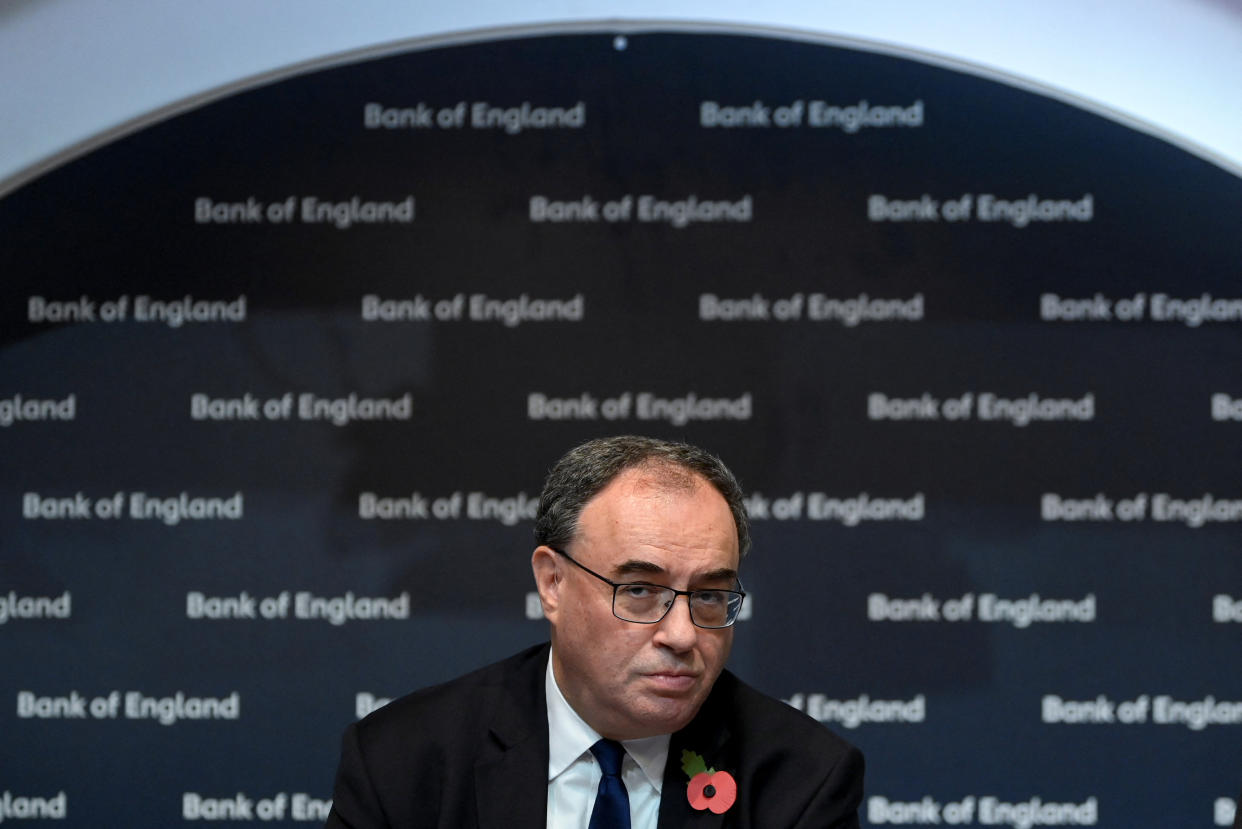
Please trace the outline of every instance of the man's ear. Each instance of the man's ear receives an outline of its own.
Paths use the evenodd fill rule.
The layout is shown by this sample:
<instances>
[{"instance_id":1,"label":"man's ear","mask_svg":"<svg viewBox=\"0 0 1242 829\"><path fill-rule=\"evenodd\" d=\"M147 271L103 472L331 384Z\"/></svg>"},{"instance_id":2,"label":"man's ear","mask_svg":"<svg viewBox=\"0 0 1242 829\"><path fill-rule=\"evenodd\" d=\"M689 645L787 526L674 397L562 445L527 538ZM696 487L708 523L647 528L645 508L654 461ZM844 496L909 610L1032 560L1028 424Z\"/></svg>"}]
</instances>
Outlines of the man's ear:
<instances>
[{"instance_id":1,"label":"man's ear","mask_svg":"<svg viewBox=\"0 0 1242 829\"><path fill-rule=\"evenodd\" d=\"M562 573L557 555L549 547L541 545L534 550L531 562L536 585L545 617L554 625L559 605L559 588L562 582Z\"/></svg>"}]
</instances>

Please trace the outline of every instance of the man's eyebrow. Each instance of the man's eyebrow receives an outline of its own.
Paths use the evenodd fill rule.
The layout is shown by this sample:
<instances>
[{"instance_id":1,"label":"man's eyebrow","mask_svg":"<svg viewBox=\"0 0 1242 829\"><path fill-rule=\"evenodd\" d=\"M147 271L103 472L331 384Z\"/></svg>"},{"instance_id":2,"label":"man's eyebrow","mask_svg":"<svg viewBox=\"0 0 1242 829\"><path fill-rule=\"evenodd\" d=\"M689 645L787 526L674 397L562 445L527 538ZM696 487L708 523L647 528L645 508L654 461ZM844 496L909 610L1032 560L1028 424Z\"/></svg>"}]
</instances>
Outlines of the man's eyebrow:
<instances>
[{"instance_id":1,"label":"man's eyebrow","mask_svg":"<svg viewBox=\"0 0 1242 829\"><path fill-rule=\"evenodd\" d=\"M719 568L719 569L707 572L696 577L696 580L705 582L721 580L736 581L738 577L737 571L731 568Z\"/></svg>"},{"instance_id":2,"label":"man's eyebrow","mask_svg":"<svg viewBox=\"0 0 1242 829\"><path fill-rule=\"evenodd\" d=\"M638 574L663 575L667 573L664 568L650 561L630 559L614 568L614 572L619 576ZM696 574L694 581L701 582L723 580L737 580L737 571L731 568L720 568L701 574Z\"/></svg>"},{"instance_id":3,"label":"man's eyebrow","mask_svg":"<svg viewBox=\"0 0 1242 829\"><path fill-rule=\"evenodd\" d=\"M634 559L630 559L622 563L614 568L614 572L619 575L627 575L641 573L660 575L666 572L663 568L652 562Z\"/></svg>"}]
</instances>

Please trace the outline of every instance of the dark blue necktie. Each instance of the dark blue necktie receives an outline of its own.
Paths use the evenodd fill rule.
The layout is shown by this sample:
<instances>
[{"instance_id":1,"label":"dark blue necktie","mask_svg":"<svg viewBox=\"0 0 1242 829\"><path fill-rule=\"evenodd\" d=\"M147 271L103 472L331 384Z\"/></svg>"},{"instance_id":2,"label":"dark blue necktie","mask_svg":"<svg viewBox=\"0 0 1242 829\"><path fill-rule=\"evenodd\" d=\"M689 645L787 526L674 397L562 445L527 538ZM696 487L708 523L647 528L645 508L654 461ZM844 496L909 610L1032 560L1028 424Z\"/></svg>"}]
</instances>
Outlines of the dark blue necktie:
<instances>
[{"instance_id":1,"label":"dark blue necktie","mask_svg":"<svg viewBox=\"0 0 1242 829\"><path fill-rule=\"evenodd\" d=\"M591 747L591 751L596 758L601 768L602 774L588 829L631 829L628 795L620 776L622 759L625 753L624 749L617 741L602 739Z\"/></svg>"}]
</instances>

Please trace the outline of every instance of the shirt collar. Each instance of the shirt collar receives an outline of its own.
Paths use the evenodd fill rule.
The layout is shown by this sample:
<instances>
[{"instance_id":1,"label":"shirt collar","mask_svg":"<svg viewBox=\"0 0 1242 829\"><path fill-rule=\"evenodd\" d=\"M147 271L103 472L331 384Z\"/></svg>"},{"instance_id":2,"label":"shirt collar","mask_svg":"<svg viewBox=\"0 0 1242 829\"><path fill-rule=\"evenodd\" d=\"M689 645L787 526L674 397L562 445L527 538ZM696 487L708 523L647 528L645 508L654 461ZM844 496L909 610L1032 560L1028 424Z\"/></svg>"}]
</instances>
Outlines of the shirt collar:
<instances>
[{"instance_id":1,"label":"shirt collar","mask_svg":"<svg viewBox=\"0 0 1242 829\"><path fill-rule=\"evenodd\" d=\"M602 737L584 721L566 700L554 677L551 655L549 657L545 679L545 694L547 705L549 732L549 756L548 779L552 780L564 772ZM671 735L666 734L641 739L622 741L627 753L636 763L657 793L661 792Z\"/></svg>"}]
</instances>

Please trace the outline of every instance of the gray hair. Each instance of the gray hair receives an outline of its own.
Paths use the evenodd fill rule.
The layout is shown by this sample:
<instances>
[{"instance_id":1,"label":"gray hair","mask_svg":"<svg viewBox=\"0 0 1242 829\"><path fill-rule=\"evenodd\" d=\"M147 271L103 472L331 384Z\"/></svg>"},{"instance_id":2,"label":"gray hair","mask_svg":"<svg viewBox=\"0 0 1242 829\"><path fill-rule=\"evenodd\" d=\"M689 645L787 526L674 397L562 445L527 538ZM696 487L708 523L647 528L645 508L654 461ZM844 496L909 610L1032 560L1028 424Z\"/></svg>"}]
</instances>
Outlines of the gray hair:
<instances>
[{"instance_id":1,"label":"gray hair","mask_svg":"<svg viewBox=\"0 0 1242 829\"><path fill-rule=\"evenodd\" d=\"M720 459L705 450L688 444L632 435L623 435L592 440L571 449L550 470L539 499L534 531L537 543L554 547L565 547L576 535L580 514L587 503L621 473L632 468L649 468L658 475L669 472L668 483L673 486L685 486L693 482L683 472L702 477L718 491L727 503L735 523L740 556L745 556L751 545L749 528L741 488L733 474Z\"/></svg>"}]
</instances>

